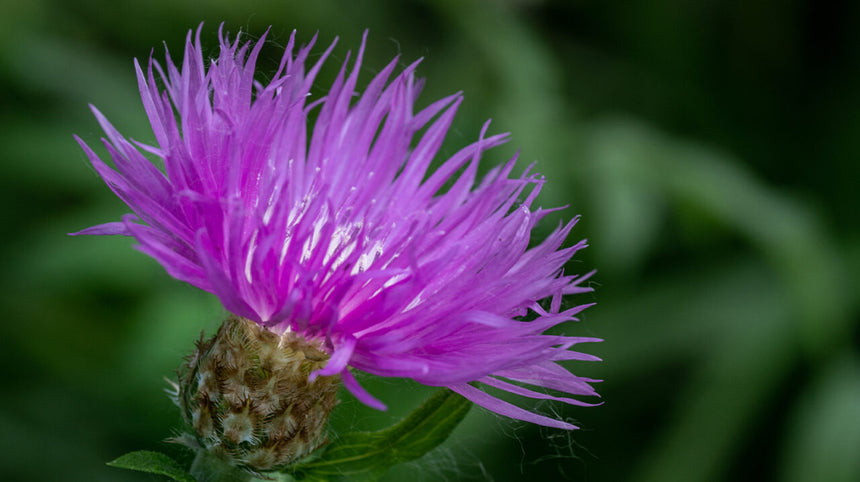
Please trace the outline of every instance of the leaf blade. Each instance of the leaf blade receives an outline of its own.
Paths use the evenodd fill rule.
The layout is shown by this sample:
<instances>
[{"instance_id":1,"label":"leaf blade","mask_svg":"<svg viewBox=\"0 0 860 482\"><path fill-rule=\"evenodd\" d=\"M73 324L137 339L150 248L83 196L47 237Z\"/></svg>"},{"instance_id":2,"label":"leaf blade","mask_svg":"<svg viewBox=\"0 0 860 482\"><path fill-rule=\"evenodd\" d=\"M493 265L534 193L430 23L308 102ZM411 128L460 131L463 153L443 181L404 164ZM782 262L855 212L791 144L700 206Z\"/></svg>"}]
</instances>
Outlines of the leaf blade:
<instances>
[{"instance_id":1,"label":"leaf blade","mask_svg":"<svg viewBox=\"0 0 860 482\"><path fill-rule=\"evenodd\" d=\"M119 457L112 461L107 463L108 466L166 476L176 481L183 482L197 482L195 478L188 473L180 464L170 457L162 453L142 450L128 453Z\"/></svg>"},{"instance_id":2,"label":"leaf blade","mask_svg":"<svg viewBox=\"0 0 860 482\"><path fill-rule=\"evenodd\" d=\"M444 442L469 411L471 402L448 389L442 389L437 392L403 420L388 428L374 432L357 432L345 434L327 447L321 456L310 461L292 466L288 469L292 476L299 480L328 480L333 477L348 476L354 480L375 480L395 465L417 459Z\"/></svg>"}]
</instances>

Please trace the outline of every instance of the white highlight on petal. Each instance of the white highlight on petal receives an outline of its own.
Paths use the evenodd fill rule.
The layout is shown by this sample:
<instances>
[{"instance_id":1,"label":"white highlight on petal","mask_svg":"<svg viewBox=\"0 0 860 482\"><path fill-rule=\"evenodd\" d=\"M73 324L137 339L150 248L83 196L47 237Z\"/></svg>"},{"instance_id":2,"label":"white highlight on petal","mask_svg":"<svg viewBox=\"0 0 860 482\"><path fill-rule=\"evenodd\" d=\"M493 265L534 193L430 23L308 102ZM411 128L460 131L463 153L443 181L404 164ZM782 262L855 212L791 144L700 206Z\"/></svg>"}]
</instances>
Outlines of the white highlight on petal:
<instances>
[{"instance_id":1,"label":"white highlight on petal","mask_svg":"<svg viewBox=\"0 0 860 482\"><path fill-rule=\"evenodd\" d=\"M245 276L249 284L253 283L252 274L252 269L253 257L256 251L257 247L257 239L259 234L259 230L255 230L250 241L246 257L245 264Z\"/></svg>"}]
</instances>

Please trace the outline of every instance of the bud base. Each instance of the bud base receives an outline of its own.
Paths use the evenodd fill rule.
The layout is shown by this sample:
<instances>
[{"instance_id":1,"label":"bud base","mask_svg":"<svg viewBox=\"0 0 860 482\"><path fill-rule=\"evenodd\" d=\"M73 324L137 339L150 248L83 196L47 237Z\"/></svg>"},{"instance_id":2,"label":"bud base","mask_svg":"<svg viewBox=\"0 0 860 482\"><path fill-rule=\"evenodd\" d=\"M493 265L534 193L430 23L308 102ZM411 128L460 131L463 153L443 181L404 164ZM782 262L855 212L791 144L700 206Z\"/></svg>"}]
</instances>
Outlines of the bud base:
<instances>
[{"instance_id":1,"label":"bud base","mask_svg":"<svg viewBox=\"0 0 860 482\"><path fill-rule=\"evenodd\" d=\"M339 376L319 377L312 382L307 381L310 373L324 367L329 357L319 344L290 332L278 335L246 319L231 317L224 322L215 336L208 340L200 340L195 351L181 368L177 400L186 421L192 428L199 449L228 464L260 472L282 468L309 455L325 441L325 429L329 414L335 405Z\"/></svg>"}]
</instances>

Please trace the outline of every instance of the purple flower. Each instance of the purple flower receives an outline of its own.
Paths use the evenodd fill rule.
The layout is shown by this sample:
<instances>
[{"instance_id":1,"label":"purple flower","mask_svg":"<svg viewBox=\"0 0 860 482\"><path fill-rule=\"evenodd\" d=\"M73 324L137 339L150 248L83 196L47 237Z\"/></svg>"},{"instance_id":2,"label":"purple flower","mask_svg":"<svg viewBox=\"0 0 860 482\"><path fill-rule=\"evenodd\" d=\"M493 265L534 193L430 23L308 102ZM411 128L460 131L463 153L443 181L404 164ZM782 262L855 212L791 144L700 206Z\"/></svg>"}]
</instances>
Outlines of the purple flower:
<instances>
[{"instance_id":1,"label":"purple flower","mask_svg":"<svg viewBox=\"0 0 860 482\"><path fill-rule=\"evenodd\" d=\"M75 234L133 236L139 250L158 260L172 276L217 295L227 310L277 332L290 330L310 339L322 339L331 356L327 365L310 377L339 374L347 388L367 406L386 408L358 384L348 367L382 376L411 378L425 385L446 386L479 405L505 416L569 430L574 425L528 411L478 389L475 382L526 397L583 405L591 404L526 388L539 387L577 396L597 396L588 379L576 376L556 362L599 358L570 350L573 345L598 339L542 334L551 327L573 319L587 304L560 311L562 295L591 291L580 283L589 276L568 276L562 267L586 242L561 247L576 220L559 227L541 243L529 248L531 229L550 211L531 207L545 179L529 170L512 177L516 157L478 178L478 164L483 151L506 142L507 134L486 136L487 122L477 141L430 170L463 96L458 92L415 112L413 107L424 81L415 78L416 61L391 79L399 60L395 59L380 71L360 95L355 92L365 44L364 40L351 70L348 57L326 96L315 98L314 78L335 44L313 63L306 65L313 42L294 53L294 32L277 71L266 84L254 80L255 63L265 40L243 44L220 33L220 56L208 62L202 57L199 28L194 39L189 31L182 65L175 65L167 54L165 69L152 59L146 72L135 62L141 97L158 145L150 146L123 138L97 109L92 109L108 139L103 141L116 168L109 167L82 140L77 139L105 183L134 211L121 221L95 226ZM158 158L157 167L143 153Z\"/></svg>"}]
</instances>

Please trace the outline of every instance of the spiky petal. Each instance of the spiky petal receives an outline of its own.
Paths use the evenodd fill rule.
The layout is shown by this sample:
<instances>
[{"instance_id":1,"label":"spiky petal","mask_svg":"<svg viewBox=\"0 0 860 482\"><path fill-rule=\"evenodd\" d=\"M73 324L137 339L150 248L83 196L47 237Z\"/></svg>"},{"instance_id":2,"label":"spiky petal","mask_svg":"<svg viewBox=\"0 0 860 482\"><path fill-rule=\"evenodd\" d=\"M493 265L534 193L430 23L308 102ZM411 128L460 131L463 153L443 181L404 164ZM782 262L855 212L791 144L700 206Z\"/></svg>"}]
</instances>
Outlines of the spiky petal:
<instances>
[{"instance_id":1,"label":"spiky petal","mask_svg":"<svg viewBox=\"0 0 860 482\"><path fill-rule=\"evenodd\" d=\"M92 109L107 136L104 142L116 169L109 167L82 141L78 141L103 179L135 213L115 222L89 228L78 234L122 234L136 238L140 250L158 260L172 276L217 295L228 311L280 333L288 330L322 342L331 359L310 377L339 374L347 388L368 406L385 407L357 383L348 367L387 377L408 377L426 385L446 386L490 410L529 422L570 429L573 425L517 407L477 389L475 382L526 397L589 405L577 399L551 396L525 387L539 387L577 396L597 396L588 379L576 376L556 362L598 359L569 349L597 339L543 334L551 327L575 318L585 305L560 311L561 296L591 290L581 285L586 276L566 275L561 268L586 242L562 247L576 218L530 249L531 231L547 211L531 207L545 179L529 170L512 176L516 158L478 177L481 153L506 141L506 134L487 136L488 123L477 140L431 169L463 95L453 94L415 112L414 106L423 82L414 77L417 61L395 75L398 58L384 67L358 96L356 90L365 44L364 40L350 69L348 56L327 95L318 99L314 79L334 44L312 63L307 63L313 42L296 50L293 32L278 70L267 83L254 82L255 63L265 40L242 44L220 32L220 55L208 62L203 59L199 29L194 37L189 33L181 66L168 57L164 67L151 58L146 72L135 62L141 97L158 145L148 146L125 140L96 108ZM148 161L143 151L163 161L163 170ZM551 298L548 311L537 302Z\"/></svg>"}]
</instances>

